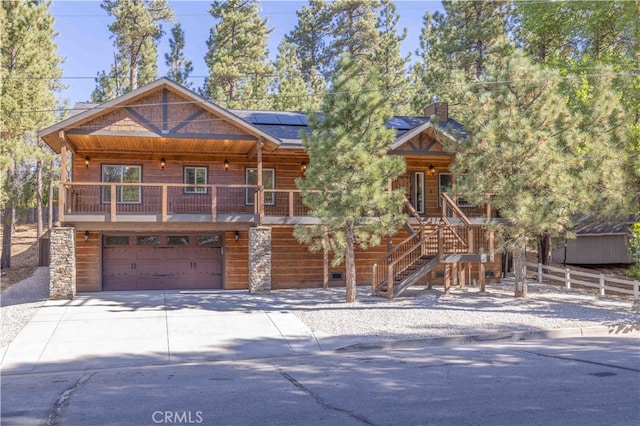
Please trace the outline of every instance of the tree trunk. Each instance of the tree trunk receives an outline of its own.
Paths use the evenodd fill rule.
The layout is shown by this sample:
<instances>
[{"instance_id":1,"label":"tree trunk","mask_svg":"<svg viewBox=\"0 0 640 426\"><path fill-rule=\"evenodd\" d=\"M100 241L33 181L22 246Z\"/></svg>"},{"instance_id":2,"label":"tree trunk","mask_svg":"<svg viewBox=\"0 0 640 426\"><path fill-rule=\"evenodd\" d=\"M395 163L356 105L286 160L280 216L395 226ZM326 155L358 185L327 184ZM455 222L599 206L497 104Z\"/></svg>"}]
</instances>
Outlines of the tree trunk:
<instances>
[{"instance_id":1,"label":"tree trunk","mask_svg":"<svg viewBox=\"0 0 640 426\"><path fill-rule=\"evenodd\" d=\"M551 239L550 234L546 233L539 237L538 246L538 262L544 265L548 265L551 257Z\"/></svg>"},{"instance_id":2,"label":"tree trunk","mask_svg":"<svg viewBox=\"0 0 640 426\"><path fill-rule=\"evenodd\" d=\"M43 233L43 164L42 160L38 160L36 164L37 185L36 189L37 209L37 237L40 237Z\"/></svg>"},{"instance_id":3,"label":"tree trunk","mask_svg":"<svg viewBox=\"0 0 640 426\"><path fill-rule=\"evenodd\" d=\"M354 231L353 226L347 226L345 233L346 245L345 256L346 278L346 302L351 303L356 301L356 273L355 264L354 241Z\"/></svg>"},{"instance_id":4,"label":"tree trunk","mask_svg":"<svg viewBox=\"0 0 640 426\"><path fill-rule=\"evenodd\" d=\"M2 253L0 260L0 269L7 270L11 268L11 239L13 231L13 211L14 209L12 201L8 201L5 205L5 209L3 210L2 221L3 230Z\"/></svg>"},{"instance_id":5,"label":"tree trunk","mask_svg":"<svg viewBox=\"0 0 640 426\"><path fill-rule=\"evenodd\" d=\"M527 297L526 263L526 239L522 238L517 243L513 253L515 280L515 292L514 297L523 298Z\"/></svg>"}]
</instances>

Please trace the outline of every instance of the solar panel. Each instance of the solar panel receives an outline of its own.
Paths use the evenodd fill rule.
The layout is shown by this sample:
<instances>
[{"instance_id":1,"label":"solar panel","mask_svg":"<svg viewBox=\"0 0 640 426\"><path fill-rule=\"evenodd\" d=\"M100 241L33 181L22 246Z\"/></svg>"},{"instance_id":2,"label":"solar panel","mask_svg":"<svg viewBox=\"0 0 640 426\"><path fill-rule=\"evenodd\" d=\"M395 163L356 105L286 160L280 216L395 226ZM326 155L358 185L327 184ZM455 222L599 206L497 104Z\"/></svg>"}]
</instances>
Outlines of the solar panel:
<instances>
[{"instance_id":1,"label":"solar panel","mask_svg":"<svg viewBox=\"0 0 640 426\"><path fill-rule=\"evenodd\" d=\"M304 120L302 115L298 114L292 114L294 113L290 114L278 114L278 120L279 118L281 124L295 126L303 126L307 125L306 120Z\"/></svg>"},{"instance_id":2,"label":"solar panel","mask_svg":"<svg viewBox=\"0 0 640 426\"><path fill-rule=\"evenodd\" d=\"M280 122L277 115L273 114L256 113L252 115L256 123L261 124L280 124Z\"/></svg>"},{"instance_id":3,"label":"solar panel","mask_svg":"<svg viewBox=\"0 0 640 426\"><path fill-rule=\"evenodd\" d=\"M412 128L407 122L402 119L398 117L392 117L391 119L387 121L386 126L387 124L387 127L396 129L401 130L408 130Z\"/></svg>"}]
</instances>

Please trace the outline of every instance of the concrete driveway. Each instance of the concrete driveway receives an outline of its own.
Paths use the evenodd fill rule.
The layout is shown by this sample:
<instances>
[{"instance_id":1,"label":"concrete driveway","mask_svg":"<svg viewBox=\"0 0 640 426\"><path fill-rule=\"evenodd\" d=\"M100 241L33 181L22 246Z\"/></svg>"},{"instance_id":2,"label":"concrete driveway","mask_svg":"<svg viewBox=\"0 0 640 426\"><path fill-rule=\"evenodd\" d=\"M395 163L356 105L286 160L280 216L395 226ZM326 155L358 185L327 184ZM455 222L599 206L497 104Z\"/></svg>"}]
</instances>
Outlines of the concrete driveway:
<instances>
[{"instance_id":1,"label":"concrete driveway","mask_svg":"<svg viewBox=\"0 0 640 426\"><path fill-rule=\"evenodd\" d=\"M258 358L270 356L283 356L319 350L319 346L312 332L293 314L272 309L257 296L248 296L246 291L175 291L114 292L83 293L70 301L47 301L9 346L4 348L0 369L7 373L106 368L111 367L193 362L223 359L229 360Z\"/></svg>"}]
</instances>

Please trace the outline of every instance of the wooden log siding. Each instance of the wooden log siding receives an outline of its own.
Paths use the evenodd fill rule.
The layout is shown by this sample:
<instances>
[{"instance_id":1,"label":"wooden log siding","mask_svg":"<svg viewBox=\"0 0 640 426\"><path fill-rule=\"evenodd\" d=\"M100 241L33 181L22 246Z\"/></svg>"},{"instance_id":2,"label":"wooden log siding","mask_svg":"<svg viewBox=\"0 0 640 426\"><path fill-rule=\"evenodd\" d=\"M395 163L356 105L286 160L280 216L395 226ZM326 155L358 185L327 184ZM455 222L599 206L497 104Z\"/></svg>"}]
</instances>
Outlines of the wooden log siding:
<instances>
[{"instance_id":1,"label":"wooden log siding","mask_svg":"<svg viewBox=\"0 0 640 426\"><path fill-rule=\"evenodd\" d=\"M101 233L94 231L89 232L89 239L85 242L85 231L81 229L76 229L76 288L78 292L92 292L101 290Z\"/></svg>"},{"instance_id":2,"label":"wooden log siding","mask_svg":"<svg viewBox=\"0 0 640 426\"><path fill-rule=\"evenodd\" d=\"M224 239L224 280L223 284L225 289L247 289L249 280L248 268L249 260L248 235L248 231L238 231L239 236L238 241L235 241L235 232L225 232Z\"/></svg>"}]
</instances>

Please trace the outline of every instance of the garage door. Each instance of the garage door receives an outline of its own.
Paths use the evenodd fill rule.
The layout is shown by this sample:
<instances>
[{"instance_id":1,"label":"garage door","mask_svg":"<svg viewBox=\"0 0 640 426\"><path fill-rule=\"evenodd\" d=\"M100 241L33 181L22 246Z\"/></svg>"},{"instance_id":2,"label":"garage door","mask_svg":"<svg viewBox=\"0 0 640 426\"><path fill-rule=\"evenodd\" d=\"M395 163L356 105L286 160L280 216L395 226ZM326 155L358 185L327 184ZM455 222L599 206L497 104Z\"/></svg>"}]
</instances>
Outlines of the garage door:
<instances>
[{"instance_id":1,"label":"garage door","mask_svg":"<svg viewBox=\"0 0 640 426\"><path fill-rule=\"evenodd\" d=\"M103 240L103 258L102 273L103 290L146 290L169 289L222 289L222 234L202 234L192 235L182 234L160 235L138 235L104 235Z\"/></svg>"}]
</instances>

